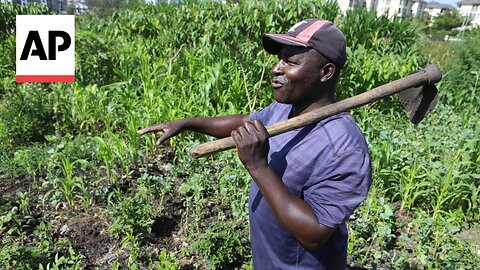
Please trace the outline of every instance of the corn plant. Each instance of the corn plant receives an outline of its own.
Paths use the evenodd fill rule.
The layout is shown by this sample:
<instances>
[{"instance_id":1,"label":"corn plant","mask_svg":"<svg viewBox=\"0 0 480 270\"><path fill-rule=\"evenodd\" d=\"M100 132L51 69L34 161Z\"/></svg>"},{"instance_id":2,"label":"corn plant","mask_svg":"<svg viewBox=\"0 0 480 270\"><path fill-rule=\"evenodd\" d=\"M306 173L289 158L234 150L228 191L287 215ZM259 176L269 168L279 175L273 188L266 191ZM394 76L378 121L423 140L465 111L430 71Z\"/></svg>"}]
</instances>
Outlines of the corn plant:
<instances>
[{"instance_id":1,"label":"corn plant","mask_svg":"<svg viewBox=\"0 0 480 270\"><path fill-rule=\"evenodd\" d=\"M100 167L103 167L105 172L107 176L107 180L111 183L116 183L118 180L118 176L114 168L114 161L115 163L113 150L111 145L106 142L103 138L97 136L93 138L93 140L97 146L97 151L95 154L103 163L104 164ZM96 176L101 177L101 174ZM98 172L100 173L100 169Z\"/></svg>"},{"instance_id":2,"label":"corn plant","mask_svg":"<svg viewBox=\"0 0 480 270\"><path fill-rule=\"evenodd\" d=\"M57 157L60 161L60 167L62 175L54 179L53 188L48 191L44 196L43 200L49 197L52 192L59 193L66 202L69 208L73 209L75 205L74 206L75 190L78 188L84 189L82 180L77 175L76 177L74 171L77 164L81 164L82 170L91 165L85 160L80 160L70 161L69 158L62 154L58 154Z\"/></svg>"},{"instance_id":3,"label":"corn plant","mask_svg":"<svg viewBox=\"0 0 480 270\"><path fill-rule=\"evenodd\" d=\"M475 264L474 257L455 235L478 222L480 217L480 129L478 125L479 49L477 36L467 34L464 42L419 46L425 39L416 23L407 18L392 20L363 9L351 10L341 15L336 3L317 1L246 1L235 4L222 4L215 1L183 1L179 4L138 5L104 14L89 14L76 17L76 82L69 84L16 84L14 78L15 49L14 26L15 14L47 14L46 9L16 5L0 5L0 56L0 173L1 189L12 179L34 178L30 191L5 203L16 202L23 212L37 202L32 195L66 204L71 211L79 203L85 212L98 211L108 217L109 231L116 237L126 257L115 261L111 268L169 268L158 260L174 261L179 254L192 257L194 267L228 268L228 262L249 264L248 237L248 188L251 180L233 151L198 160L192 159L187 152L193 145L212 139L199 134L183 133L162 146L155 146L155 135L138 137L136 131L151 124L186 117L250 113L271 103L271 69L278 59L264 51L259 41L263 33L279 33L287 31L294 23L309 17L320 17L333 21L345 33L349 58L341 74L337 94L339 98L349 97L405 75L430 61L441 63L445 76L439 85L440 103L429 117L414 128L401 113L398 102L392 98L353 110L352 114L366 136L371 153L374 179L369 197L350 219L349 261L375 269L466 269ZM61 260L76 257L65 252L55 258L57 243L43 230L38 250L15 244L25 242L24 218L7 210L0 214L0 241L6 247L0 251L0 268L39 268L17 259L44 253L47 259L42 267L76 267ZM150 246L139 246L137 235L149 232L152 217L165 214L166 196L184 200L184 210L179 232L187 244L167 254L150 254ZM45 219L53 215L63 217L65 210L43 208ZM174 159L160 155L167 151L174 152ZM151 167L161 167L161 174L152 173ZM107 207L92 206L98 199Z\"/></svg>"},{"instance_id":4,"label":"corn plant","mask_svg":"<svg viewBox=\"0 0 480 270\"><path fill-rule=\"evenodd\" d=\"M405 209L409 210L414 204L417 198L422 196L427 197L430 191L429 188L431 184L427 177L427 173L425 173L425 168L417 164L419 163L415 163L411 166L407 166L403 167L400 171L395 171L391 172L390 176L397 179L397 184L392 185L392 189L394 189L394 193L393 198L400 200L400 210L402 213Z\"/></svg>"}]
</instances>

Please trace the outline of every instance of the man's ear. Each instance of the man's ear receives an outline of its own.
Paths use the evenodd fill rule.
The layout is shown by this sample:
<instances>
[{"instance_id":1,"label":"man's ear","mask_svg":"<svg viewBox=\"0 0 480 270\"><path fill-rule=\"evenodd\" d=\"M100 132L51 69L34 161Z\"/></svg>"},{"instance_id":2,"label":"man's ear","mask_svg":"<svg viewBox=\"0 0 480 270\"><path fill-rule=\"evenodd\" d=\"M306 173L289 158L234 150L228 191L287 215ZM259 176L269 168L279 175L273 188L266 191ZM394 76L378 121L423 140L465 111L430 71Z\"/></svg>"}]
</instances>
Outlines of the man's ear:
<instances>
[{"instance_id":1,"label":"man's ear","mask_svg":"<svg viewBox=\"0 0 480 270\"><path fill-rule=\"evenodd\" d=\"M321 70L321 82L326 82L331 79L334 75L336 70L336 66L332 63L327 63Z\"/></svg>"}]
</instances>

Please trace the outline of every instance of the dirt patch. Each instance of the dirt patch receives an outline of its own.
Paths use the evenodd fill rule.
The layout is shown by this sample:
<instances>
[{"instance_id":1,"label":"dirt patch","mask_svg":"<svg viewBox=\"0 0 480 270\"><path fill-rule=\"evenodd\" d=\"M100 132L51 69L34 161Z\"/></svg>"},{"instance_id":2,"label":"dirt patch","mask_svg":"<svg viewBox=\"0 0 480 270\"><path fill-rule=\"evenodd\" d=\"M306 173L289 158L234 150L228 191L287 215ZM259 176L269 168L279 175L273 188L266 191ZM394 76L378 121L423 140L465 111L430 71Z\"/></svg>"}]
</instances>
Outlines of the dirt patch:
<instances>
[{"instance_id":1,"label":"dirt patch","mask_svg":"<svg viewBox=\"0 0 480 270\"><path fill-rule=\"evenodd\" d=\"M476 254L480 257L480 224L474 224L471 228L462 231L455 236L458 237L458 238L472 245L473 251Z\"/></svg>"},{"instance_id":2,"label":"dirt patch","mask_svg":"<svg viewBox=\"0 0 480 270\"><path fill-rule=\"evenodd\" d=\"M163 211L164 215L155 217L152 222L151 228L151 233L146 233L139 236L138 239L143 245L152 244L168 251L176 251L182 243L182 237L183 231L181 226L182 222L182 215L184 212L183 199L180 198L170 197L165 202Z\"/></svg>"},{"instance_id":3,"label":"dirt patch","mask_svg":"<svg viewBox=\"0 0 480 270\"><path fill-rule=\"evenodd\" d=\"M5 206L9 200L10 199L15 196L16 193L29 191L30 188L33 182L33 179L28 177L19 179L8 178L4 175L0 176L0 206Z\"/></svg>"},{"instance_id":4,"label":"dirt patch","mask_svg":"<svg viewBox=\"0 0 480 270\"><path fill-rule=\"evenodd\" d=\"M95 196L94 199L97 205L91 207L87 213L76 213L68 219L56 225L58 237L66 237L70 240L75 251L84 255L82 266L85 269L93 269L98 268L105 269L110 268L114 262L118 262L123 270L127 268L129 250L125 250L122 246L120 239L110 236L108 231L112 222L106 213L106 201L99 197ZM169 254L175 254L179 250L180 246L185 245L186 241L182 228L182 220L185 210L184 202L185 198L179 196L176 192L172 192L165 195L163 202L163 206L162 215L153 218L149 233L145 233L138 236L137 240L142 246L142 251L138 262L148 265L150 259L148 257L162 249L167 250ZM108 195L113 190L118 188L128 196L128 193L135 189L136 178L141 177L137 168L132 168L133 170L128 177L123 177L118 185L107 190L104 195ZM160 160L155 160L146 165L149 174L156 175L160 174L166 176L170 173L159 165L171 161L167 155L161 155ZM176 190L181 183L181 179L172 179L172 190ZM187 264L185 269L189 269Z\"/></svg>"},{"instance_id":5,"label":"dirt patch","mask_svg":"<svg viewBox=\"0 0 480 270\"><path fill-rule=\"evenodd\" d=\"M116 244L117 240L109 236L108 231L109 225L104 217L100 216L97 211L91 211L90 214L82 214L72 217L63 225L58 230L57 235L61 237L67 237L71 242L74 249L85 256L83 267L88 269L97 266L107 265L110 262L104 257L117 249Z\"/></svg>"}]
</instances>

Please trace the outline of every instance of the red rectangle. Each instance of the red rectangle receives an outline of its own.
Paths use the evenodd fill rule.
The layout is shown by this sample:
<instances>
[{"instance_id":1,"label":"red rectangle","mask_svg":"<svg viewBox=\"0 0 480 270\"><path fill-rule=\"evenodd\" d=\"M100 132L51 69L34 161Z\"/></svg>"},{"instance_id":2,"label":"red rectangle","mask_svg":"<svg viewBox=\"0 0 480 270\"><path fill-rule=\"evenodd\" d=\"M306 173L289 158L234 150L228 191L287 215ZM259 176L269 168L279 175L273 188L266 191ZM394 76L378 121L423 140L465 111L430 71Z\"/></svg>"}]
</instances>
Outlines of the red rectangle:
<instances>
[{"instance_id":1,"label":"red rectangle","mask_svg":"<svg viewBox=\"0 0 480 270\"><path fill-rule=\"evenodd\" d=\"M75 82L75 76L73 75L16 75L16 82Z\"/></svg>"}]
</instances>

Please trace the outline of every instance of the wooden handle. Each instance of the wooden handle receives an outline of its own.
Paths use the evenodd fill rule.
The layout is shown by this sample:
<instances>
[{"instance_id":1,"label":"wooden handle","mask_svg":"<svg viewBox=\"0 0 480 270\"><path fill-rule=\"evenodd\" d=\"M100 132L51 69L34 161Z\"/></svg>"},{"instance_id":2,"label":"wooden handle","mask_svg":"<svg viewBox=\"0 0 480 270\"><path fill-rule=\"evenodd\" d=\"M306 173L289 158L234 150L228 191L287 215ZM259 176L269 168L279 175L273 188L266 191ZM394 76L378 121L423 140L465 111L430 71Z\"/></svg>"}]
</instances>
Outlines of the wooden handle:
<instances>
[{"instance_id":1,"label":"wooden handle","mask_svg":"<svg viewBox=\"0 0 480 270\"><path fill-rule=\"evenodd\" d=\"M440 69L435 65L429 65L423 70L418 71L410 75L375 88L358 95L345 99L341 101L324 106L320 108L293 118L267 126L267 130L270 137L295 129L320 121L328 117L378 100L413 87L417 87L423 85L436 83L441 80L442 74ZM231 137L225 138L197 145L190 150L190 154L196 158L219 152L225 150L235 148L235 143Z\"/></svg>"}]
</instances>

